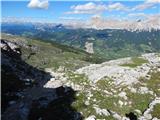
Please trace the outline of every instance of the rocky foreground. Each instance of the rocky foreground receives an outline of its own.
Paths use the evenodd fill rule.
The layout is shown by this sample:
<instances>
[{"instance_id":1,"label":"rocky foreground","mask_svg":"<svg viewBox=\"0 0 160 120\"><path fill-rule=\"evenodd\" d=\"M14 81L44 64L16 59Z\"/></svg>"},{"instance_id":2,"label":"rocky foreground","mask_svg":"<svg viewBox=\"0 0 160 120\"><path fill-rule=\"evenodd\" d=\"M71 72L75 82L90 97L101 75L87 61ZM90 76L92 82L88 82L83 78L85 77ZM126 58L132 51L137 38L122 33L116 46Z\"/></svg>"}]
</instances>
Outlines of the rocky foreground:
<instances>
[{"instance_id":1,"label":"rocky foreground","mask_svg":"<svg viewBox=\"0 0 160 120\"><path fill-rule=\"evenodd\" d=\"M2 88L4 85L2 97L3 109L2 118L5 120L79 120L83 119L90 120L138 120L156 120L160 119L160 74L160 55L157 53L150 53L134 58L126 58L109 61L99 64L91 64L76 70L77 71L68 70L63 66L61 66L57 69L51 68L47 68L43 71L36 68L26 63L21 57L22 52L20 47L24 47L27 49L35 49L36 47L29 46L24 42L20 42L18 43L14 41L3 40L1 41L2 59Z\"/></svg>"},{"instance_id":2,"label":"rocky foreground","mask_svg":"<svg viewBox=\"0 0 160 120\"><path fill-rule=\"evenodd\" d=\"M151 69L160 65L160 57L154 53L149 53L151 54L146 54L142 55L142 58L146 59L148 62L139 66L138 66L135 68L134 69L129 67L124 67L120 65L132 62L131 59L132 58L125 58L102 63L103 64L95 64L88 66L82 68L77 70L77 71L79 74L83 74L87 75L90 80L94 82L96 82L106 76L112 79L116 85L123 84L129 85L135 83L137 83L139 78L142 77L146 77L148 73Z\"/></svg>"},{"instance_id":3,"label":"rocky foreground","mask_svg":"<svg viewBox=\"0 0 160 120\"><path fill-rule=\"evenodd\" d=\"M69 86L73 88L74 90L78 91L78 96L81 96L83 98L78 98L77 103L74 104L84 104L85 108L80 108L81 113L87 117L86 120L106 119L106 120L110 119L123 120L149 120L153 119L156 120L160 119L159 117L152 115L154 110L154 106L159 106L160 102L160 89L155 87L160 86L160 58L159 54L154 53L144 54L138 58L143 60L142 64L137 63L133 68L132 64L137 61L132 61L132 58L126 58L115 60L108 61L101 64L92 64L88 66L81 68L74 72L64 72L62 67L56 72L51 69L47 69L45 70L55 77L53 78L43 86L49 88L54 88L60 85ZM151 73L156 73L157 78L153 78L153 74ZM150 85L152 81L154 86ZM79 99L84 99L80 101Z\"/></svg>"}]
</instances>

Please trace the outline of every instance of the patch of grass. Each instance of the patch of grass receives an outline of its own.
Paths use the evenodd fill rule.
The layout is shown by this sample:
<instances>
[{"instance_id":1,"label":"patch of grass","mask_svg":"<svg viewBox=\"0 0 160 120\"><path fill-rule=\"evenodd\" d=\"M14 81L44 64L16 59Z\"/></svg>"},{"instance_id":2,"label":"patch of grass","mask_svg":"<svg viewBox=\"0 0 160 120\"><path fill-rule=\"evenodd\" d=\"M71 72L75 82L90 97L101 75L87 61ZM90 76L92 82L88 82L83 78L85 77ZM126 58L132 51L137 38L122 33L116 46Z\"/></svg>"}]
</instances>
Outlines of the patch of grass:
<instances>
[{"instance_id":1,"label":"patch of grass","mask_svg":"<svg viewBox=\"0 0 160 120\"><path fill-rule=\"evenodd\" d=\"M91 104L95 104L97 105L101 108L108 109L116 112L121 115L125 116L125 114L130 112L131 108L130 106L126 105L120 106L118 103L119 99L120 100L124 102L124 100L123 100L118 96L110 95L112 96L104 96L106 95L98 91L94 91L92 99L96 99L96 103L95 101L91 101L94 102Z\"/></svg>"},{"instance_id":2,"label":"patch of grass","mask_svg":"<svg viewBox=\"0 0 160 120\"><path fill-rule=\"evenodd\" d=\"M116 119L112 117L114 116L109 115L109 116L100 115L96 115L97 120L114 120Z\"/></svg>"},{"instance_id":3,"label":"patch of grass","mask_svg":"<svg viewBox=\"0 0 160 120\"><path fill-rule=\"evenodd\" d=\"M83 92L79 92L76 96L76 101L72 103L72 106L78 110L80 111L86 108L86 105L84 103L87 98L86 97L84 93Z\"/></svg>"},{"instance_id":4,"label":"patch of grass","mask_svg":"<svg viewBox=\"0 0 160 120\"><path fill-rule=\"evenodd\" d=\"M34 52L36 53L28 59L26 60L29 64L33 64L35 66L42 67L40 68L52 67L56 69L60 67L58 66L64 66L69 69L74 69L80 67L80 65L83 66L87 64L87 62L81 60L84 55L84 53L77 54L73 52L69 51L65 51L65 47L63 50L61 47L59 48L60 45L57 47L56 43L55 45L51 43L45 42L35 40L31 40L27 43L32 46L36 46L37 49ZM26 52L27 50L25 49L22 51ZM80 62L81 62L81 64L77 64ZM26 55L26 54L27 53L23 54ZM28 52L30 52L29 50Z\"/></svg>"},{"instance_id":5,"label":"patch of grass","mask_svg":"<svg viewBox=\"0 0 160 120\"><path fill-rule=\"evenodd\" d=\"M155 93L156 93L157 96L160 96L160 71L155 70L154 72L148 73L152 76L151 77L150 79L146 81L147 85L147 87L153 91Z\"/></svg>"},{"instance_id":6,"label":"patch of grass","mask_svg":"<svg viewBox=\"0 0 160 120\"><path fill-rule=\"evenodd\" d=\"M95 103L91 100L89 101L90 105L86 105L84 104L87 99L86 94L85 92L80 92L80 94L79 92L77 97L76 95L76 101L72 104L73 108L74 108L78 111L82 113L85 118L89 117L91 115L95 115L96 117L96 119L104 119L109 120L113 120L115 119L111 116L106 116L97 114L94 108L93 109L93 104L97 104ZM99 95L99 99L101 99L102 101L100 94L94 95L96 94L92 95L97 99ZM101 107L104 108L104 107L105 106ZM94 99L93 97L92 99Z\"/></svg>"},{"instance_id":7,"label":"patch of grass","mask_svg":"<svg viewBox=\"0 0 160 120\"><path fill-rule=\"evenodd\" d=\"M99 90L101 90L102 93L104 90L108 90L107 91L112 93L113 92L112 89L114 88L115 91L118 91L118 89L114 84L112 79L107 77L104 78L96 82L96 86L97 86Z\"/></svg>"},{"instance_id":8,"label":"patch of grass","mask_svg":"<svg viewBox=\"0 0 160 120\"><path fill-rule=\"evenodd\" d=\"M140 57L134 57L131 59L131 63L126 63L121 65L121 66L134 68L138 66L140 66L145 63L148 63L148 60L145 59Z\"/></svg>"},{"instance_id":9,"label":"patch of grass","mask_svg":"<svg viewBox=\"0 0 160 120\"><path fill-rule=\"evenodd\" d=\"M92 106L92 105L87 106L86 104L85 106L85 102L87 99L87 97L85 92L79 92L76 96L76 100L72 103L72 107L76 109L78 111L82 113L85 118L89 117L91 115L96 115L96 113L93 107Z\"/></svg>"},{"instance_id":10,"label":"patch of grass","mask_svg":"<svg viewBox=\"0 0 160 120\"><path fill-rule=\"evenodd\" d=\"M74 73L70 71L71 72L67 72L66 75L67 75L69 80L75 84L82 85L87 86L85 87L89 86L89 82L90 82L87 77L83 74L80 74Z\"/></svg>"},{"instance_id":11,"label":"patch of grass","mask_svg":"<svg viewBox=\"0 0 160 120\"><path fill-rule=\"evenodd\" d=\"M101 57L94 54L90 54L81 49L79 49L65 45L62 45L58 43L51 41L36 39L30 39L23 37L16 36L12 35L2 34L2 39L5 39L10 41L13 42L21 43L22 57L27 63L31 65L40 69L48 68L53 67L54 69L58 69L61 66L63 66L68 69L73 70L83 67L90 64L91 63L98 63L106 60L102 58Z\"/></svg>"},{"instance_id":12,"label":"patch of grass","mask_svg":"<svg viewBox=\"0 0 160 120\"><path fill-rule=\"evenodd\" d=\"M128 99L132 102L132 110L137 109L143 112L148 106L148 105L151 101L153 98L153 96L149 94L145 94L135 93L128 92L127 95Z\"/></svg>"},{"instance_id":13,"label":"patch of grass","mask_svg":"<svg viewBox=\"0 0 160 120\"><path fill-rule=\"evenodd\" d=\"M151 114L152 114L152 116L157 118L160 119L160 103L159 103L155 105Z\"/></svg>"}]
</instances>

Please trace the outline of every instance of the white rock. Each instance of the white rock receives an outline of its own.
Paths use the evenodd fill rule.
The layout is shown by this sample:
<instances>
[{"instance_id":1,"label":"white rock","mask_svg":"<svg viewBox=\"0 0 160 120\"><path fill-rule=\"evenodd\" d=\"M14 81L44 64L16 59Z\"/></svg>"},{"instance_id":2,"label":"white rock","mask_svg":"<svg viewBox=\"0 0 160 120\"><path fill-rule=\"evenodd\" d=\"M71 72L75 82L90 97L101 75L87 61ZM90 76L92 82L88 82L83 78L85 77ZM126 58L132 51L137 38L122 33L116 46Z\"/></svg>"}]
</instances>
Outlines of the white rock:
<instances>
[{"instance_id":1,"label":"white rock","mask_svg":"<svg viewBox=\"0 0 160 120\"><path fill-rule=\"evenodd\" d=\"M96 120L96 117L93 115L90 116L84 120Z\"/></svg>"},{"instance_id":2,"label":"white rock","mask_svg":"<svg viewBox=\"0 0 160 120\"><path fill-rule=\"evenodd\" d=\"M151 120L152 119L152 115L150 114L144 114L144 116L147 120Z\"/></svg>"},{"instance_id":3,"label":"white rock","mask_svg":"<svg viewBox=\"0 0 160 120\"><path fill-rule=\"evenodd\" d=\"M118 103L121 107L123 104L124 103L120 100L119 99Z\"/></svg>"},{"instance_id":4,"label":"white rock","mask_svg":"<svg viewBox=\"0 0 160 120\"><path fill-rule=\"evenodd\" d=\"M50 81L49 81L42 87L47 88L57 88L63 86L62 82L59 80L53 80L55 81L52 80Z\"/></svg>"},{"instance_id":5,"label":"white rock","mask_svg":"<svg viewBox=\"0 0 160 120\"><path fill-rule=\"evenodd\" d=\"M112 92L108 92L107 90L102 91L108 95L113 95Z\"/></svg>"},{"instance_id":6,"label":"white rock","mask_svg":"<svg viewBox=\"0 0 160 120\"><path fill-rule=\"evenodd\" d=\"M132 93L136 93L138 91L134 88L130 88L130 90Z\"/></svg>"},{"instance_id":7,"label":"white rock","mask_svg":"<svg viewBox=\"0 0 160 120\"><path fill-rule=\"evenodd\" d=\"M85 101L85 105L88 105L86 106L90 105L89 101Z\"/></svg>"},{"instance_id":8,"label":"white rock","mask_svg":"<svg viewBox=\"0 0 160 120\"><path fill-rule=\"evenodd\" d=\"M122 120L130 120L130 119L126 117L122 117Z\"/></svg>"},{"instance_id":9,"label":"white rock","mask_svg":"<svg viewBox=\"0 0 160 120\"><path fill-rule=\"evenodd\" d=\"M125 102L124 101L124 105L127 105L129 103Z\"/></svg>"},{"instance_id":10,"label":"white rock","mask_svg":"<svg viewBox=\"0 0 160 120\"><path fill-rule=\"evenodd\" d=\"M65 72L65 67L64 66L60 66L57 71L58 72Z\"/></svg>"},{"instance_id":11,"label":"white rock","mask_svg":"<svg viewBox=\"0 0 160 120\"><path fill-rule=\"evenodd\" d=\"M111 114L105 109L102 109L101 111L103 115L108 116Z\"/></svg>"},{"instance_id":12,"label":"white rock","mask_svg":"<svg viewBox=\"0 0 160 120\"><path fill-rule=\"evenodd\" d=\"M159 119L155 117L151 120L160 120L160 119Z\"/></svg>"},{"instance_id":13,"label":"white rock","mask_svg":"<svg viewBox=\"0 0 160 120\"><path fill-rule=\"evenodd\" d=\"M133 110L140 115L143 113L139 110L137 109Z\"/></svg>"},{"instance_id":14,"label":"white rock","mask_svg":"<svg viewBox=\"0 0 160 120\"><path fill-rule=\"evenodd\" d=\"M86 42L85 45L86 50L85 51L92 54L93 53L94 53L93 47L93 43Z\"/></svg>"},{"instance_id":15,"label":"white rock","mask_svg":"<svg viewBox=\"0 0 160 120\"><path fill-rule=\"evenodd\" d=\"M146 87L140 87L139 92L142 94L148 93L149 91L150 90Z\"/></svg>"},{"instance_id":16,"label":"white rock","mask_svg":"<svg viewBox=\"0 0 160 120\"><path fill-rule=\"evenodd\" d=\"M129 61L130 61L131 58L125 58L121 59L113 60L99 64L92 64L88 66L81 68L76 71L78 73L87 75L90 80L94 83L101 79L105 77L112 78L114 84L119 85L119 84L126 85L131 85L139 82L139 78L142 77L144 77L149 74L148 73L152 67L159 65L160 65L160 61L159 57L154 54L156 53L151 53L153 54L146 54L142 56L144 58L148 60L150 62L148 63L142 64L142 65L135 68L132 68L120 66L120 64L123 64Z\"/></svg>"},{"instance_id":17,"label":"white rock","mask_svg":"<svg viewBox=\"0 0 160 120\"><path fill-rule=\"evenodd\" d=\"M114 116L113 117L117 120L122 120L122 117L116 113L112 115Z\"/></svg>"},{"instance_id":18,"label":"white rock","mask_svg":"<svg viewBox=\"0 0 160 120\"><path fill-rule=\"evenodd\" d=\"M120 97L125 98L123 99L127 100L126 92L121 92L117 95Z\"/></svg>"},{"instance_id":19,"label":"white rock","mask_svg":"<svg viewBox=\"0 0 160 120\"><path fill-rule=\"evenodd\" d=\"M92 107L94 108L97 114L102 115L109 116L111 114L107 111L109 110L99 108L96 106Z\"/></svg>"}]
</instances>

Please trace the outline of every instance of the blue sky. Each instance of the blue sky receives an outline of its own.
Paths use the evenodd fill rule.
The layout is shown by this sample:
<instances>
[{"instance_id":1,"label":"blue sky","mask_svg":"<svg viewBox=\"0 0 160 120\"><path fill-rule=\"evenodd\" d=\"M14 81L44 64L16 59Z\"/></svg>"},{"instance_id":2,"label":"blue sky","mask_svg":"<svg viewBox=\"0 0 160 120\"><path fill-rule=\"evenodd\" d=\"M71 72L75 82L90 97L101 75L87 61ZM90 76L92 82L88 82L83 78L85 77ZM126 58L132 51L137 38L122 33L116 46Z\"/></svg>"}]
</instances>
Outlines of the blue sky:
<instances>
[{"instance_id":1,"label":"blue sky","mask_svg":"<svg viewBox=\"0 0 160 120\"><path fill-rule=\"evenodd\" d=\"M158 0L151 0L154 1L156 2L136 1L127 1L123 0L123 1L110 0L110 2L104 1L78 1L74 0L66 1L68 0L51 1L47 1L47 8L43 9L43 4L39 5L34 5L28 6L28 5L30 1L29 0L23 1L17 1L9 0L11 1L3 0L2 3L2 18L13 18L11 17L20 18L29 18L35 20L40 20L48 22L60 22L58 23L68 20L82 20L84 21L90 19L92 16L97 15L103 16L105 18L126 19L133 19L137 17L143 17L149 15L159 14L159 5L160 5Z\"/></svg>"}]
</instances>

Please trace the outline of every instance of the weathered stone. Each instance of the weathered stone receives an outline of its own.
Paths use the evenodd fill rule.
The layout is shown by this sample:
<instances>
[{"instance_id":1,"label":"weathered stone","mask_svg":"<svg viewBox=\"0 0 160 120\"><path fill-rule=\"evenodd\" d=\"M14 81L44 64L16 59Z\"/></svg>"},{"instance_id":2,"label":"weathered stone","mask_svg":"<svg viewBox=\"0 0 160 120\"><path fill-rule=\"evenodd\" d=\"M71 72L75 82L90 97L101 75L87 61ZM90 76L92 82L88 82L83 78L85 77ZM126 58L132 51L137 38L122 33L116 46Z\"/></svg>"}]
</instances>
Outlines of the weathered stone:
<instances>
[{"instance_id":1,"label":"weathered stone","mask_svg":"<svg viewBox=\"0 0 160 120\"><path fill-rule=\"evenodd\" d=\"M86 106L90 105L89 101L85 101L85 105L88 105Z\"/></svg>"},{"instance_id":2,"label":"weathered stone","mask_svg":"<svg viewBox=\"0 0 160 120\"><path fill-rule=\"evenodd\" d=\"M126 61L130 61L131 58L126 58L115 60L113 60L99 64L92 64L88 66L78 69L77 72L78 73L87 75L90 80L95 83L96 82L101 79L105 77L111 78L113 80L114 84L119 85L131 85L137 83L138 83L140 78L143 77L147 76L149 71L151 70L151 68L160 64L160 60L158 56L156 56L156 54L152 53L154 54L150 53L152 54L146 54L142 56L144 58L148 60L150 62L148 63L142 64L142 65L135 68L132 68L120 66L120 65L125 63Z\"/></svg>"},{"instance_id":3,"label":"weathered stone","mask_svg":"<svg viewBox=\"0 0 160 120\"><path fill-rule=\"evenodd\" d=\"M63 85L63 83L59 80L51 80L47 82L44 86L44 88L57 88Z\"/></svg>"},{"instance_id":4,"label":"weathered stone","mask_svg":"<svg viewBox=\"0 0 160 120\"><path fill-rule=\"evenodd\" d=\"M111 114L107 111L109 110L98 108L98 106L95 106L93 107L98 115L102 115L109 116Z\"/></svg>"},{"instance_id":5,"label":"weathered stone","mask_svg":"<svg viewBox=\"0 0 160 120\"><path fill-rule=\"evenodd\" d=\"M94 53L93 47L93 43L86 42L85 44L86 52L91 53L91 54Z\"/></svg>"},{"instance_id":6,"label":"weathered stone","mask_svg":"<svg viewBox=\"0 0 160 120\"><path fill-rule=\"evenodd\" d=\"M120 92L118 95L118 96L123 98L123 99L127 100L126 92Z\"/></svg>"},{"instance_id":7,"label":"weathered stone","mask_svg":"<svg viewBox=\"0 0 160 120\"><path fill-rule=\"evenodd\" d=\"M124 103L120 100L119 99L118 104L122 107Z\"/></svg>"},{"instance_id":8,"label":"weathered stone","mask_svg":"<svg viewBox=\"0 0 160 120\"><path fill-rule=\"evenodd\" d=\"M143 113L139 110L137 109L133 110L140 115Z\"/></svg>"}]
</instances>

